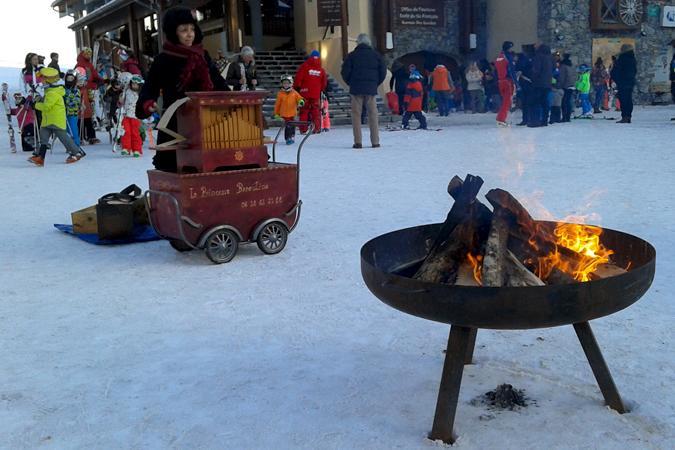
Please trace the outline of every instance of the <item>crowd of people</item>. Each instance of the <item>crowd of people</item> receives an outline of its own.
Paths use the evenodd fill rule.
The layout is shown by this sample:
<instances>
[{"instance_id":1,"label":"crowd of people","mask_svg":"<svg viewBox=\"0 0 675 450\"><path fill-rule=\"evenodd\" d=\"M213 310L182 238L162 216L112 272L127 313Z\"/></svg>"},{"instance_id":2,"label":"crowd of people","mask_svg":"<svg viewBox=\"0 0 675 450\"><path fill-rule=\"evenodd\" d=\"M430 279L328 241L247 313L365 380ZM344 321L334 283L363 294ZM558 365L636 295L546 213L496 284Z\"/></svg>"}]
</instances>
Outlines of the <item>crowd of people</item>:
<instances>
[{"instance_id":1,"label":"crowd of people","mask_svg":"<svg viewBox=\"0 0 675 450\"><path fill-rule=\"evenodd\" d=\"M392 68L389 103L391 110L403 116L403 126L407 128L406 112L422 85L422 110L426 112L437 111L439 116L447 116L450 112L481 113L491 112L497 114L496 121L499 126L509 126L507 118L512 109L522 110L522 119L517 126L539 127L579 119L591 119L593 115L614 109L621 112L621 118L617 123L630 123L633 109L632 94L636 82L637 64L632 46L626 44L607 68L602 58L598 58L593 65L582 63L574 67L569 53L554 52L545 44L524 45L521 53L514 53L512 42L507 41L502 44L502 50L494 62L484 60L474 61L457 69L453 77L446 66L439 64L432 68L418 68L414 63L406 67L396 62ZM417 112L418 107L415 99L411 112ZM426 125L420 121L422 129Z\"/></svg>"},{"instance_id":2,"label":"crowd of people","mask_svg":"<svg viewBox=\"0 0 675 450\"><path fill-rule=\"evenodd\" d=\"M57 54L52 52L50 63L45 66L43 57L35 53L28 53L21 74L21 91L14 94L14 105L9 105L7 89L3 85L3 99L10 121L13 114L18 120L23 151L33 152L29 162L41 167L55 138L60 140L68 152L67 163L77 162L86 155L81 146L99 143L95 129L106 128L123 155L141 156L146 125L158 121L163 105L170 105L190 91L256 90L258 86L254 49L244 46L233 61L220 53L214 61L202 45L203 34L190 9L176 6L166 12L162 22L164 43L144 79L135 55L122 49L117 50L121 64L120 71L113 69L110 54L97 58L89 47L80 51L75 68L62 72ZM518 107L523 113L519 126L537 127L583 119L613 108L621 112L620 124L631 123L633 106L632 97L636 81L637 65L633 47L626 44L608 66L600 57L592 64L582 63L574 67L570 54L553 51L545 44L524 45L521 53L514 53L514 43L506 41L495 61L479 60L458 68L437 64L433 67L406 66L397 61L391 68L390 93L386 96L392 112L402 115L401 128L408 129L413 116L419 123L419 128L427 129L427 114L435 110L442 117L456 112L495 113L498 126L509 126L508 115ZM297 123L301 133L329 131L330 123L327 89L329 77L322 66L319 52L313 51L294 75L286 74L280 78L273 118L286 122L285 142L293 145ZM349 87L355 150L363 147L361 125L368 123L372 148L380 147L376 95L387 74L387 67L382 57L373 47L367 34L359 34L355 48L344 60L340 74ZM153 165L160 170L176 171L175 152L161 151L154 156ZM672 94L675 102L675 56L671 65ZM169 141L170 137L160 131L157 140L159 144ZM168 126L176 130L175 116Z\"/></svg>"},{"instance_id":3,"label":"crowd of people","mask_svg":"<svg viewBox=\"0 0 675 450\"><path fill-rule=\"evenodd\" d=\"M51 52L49 65L44 64L44 57L32 52L26 55L24 67L20 71L20 89L13 94L10 102L7 84L3 84L3 101L10 127L14 116L18 125L22 150L31 153L28 161L38 166L43 166L48 152L58 139L69 153L65 163L72 164L86 156L83 145L94 145L100 142L95 132L105 128L122 146L121 155L142 156L142 129L140 121L135 117L135 100L144 82L137 59L122 49L117 49L121 64L121 70L114 70L109 56L104 56L95 61L92 49L84 47L77 57L77 63L74 68L63 71L59 64L59 55Z\"/></svg>"}]
</instances>

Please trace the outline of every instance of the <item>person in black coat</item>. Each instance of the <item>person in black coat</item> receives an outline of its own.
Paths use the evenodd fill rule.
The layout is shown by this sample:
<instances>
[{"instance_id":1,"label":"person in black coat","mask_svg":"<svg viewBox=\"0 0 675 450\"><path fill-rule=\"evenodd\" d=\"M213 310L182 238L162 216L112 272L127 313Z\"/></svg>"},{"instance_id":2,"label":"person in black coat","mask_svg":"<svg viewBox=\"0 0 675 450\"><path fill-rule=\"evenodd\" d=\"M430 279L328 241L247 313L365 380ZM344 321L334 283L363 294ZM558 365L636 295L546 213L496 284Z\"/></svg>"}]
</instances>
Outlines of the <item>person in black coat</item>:
<instances>
[{"instance_id":1,"label":"person in black coat","mask_svg":"<svg viewBox=\"0 0 675 450\"><path fill-rule=\"evenodd\" d=\"M390 90L395 92L399 101L399 113L401 116L405 112L404 103L404 99L406 88L409 78L410 73L407 67L398 60L393 63L391 69L392 75L389 86Z\"/></svg>"},{"instance_id":2,"label":"person in black coat","mask_svg":"<svg viewBox=\"0 0 675 450\"><path fill-rule=\"evenodd\" d=\"M139 119L147 118L158 109L157 101L161 91L163 107L167 108L176 101L184 97L187 91L197 91L227 90L224 82L201 43L203 36L196 20L192 15L190 9L182 7L168 9L163 19L162 26L165 37L162 52L155 57L137 102L136 113ZM157 151L153 161L155 168L164 171L177 172L176 151ZM159 131L158 144L170 141L173 138ZM169 122L169 128L176 131L177 125L175 117Z\"/></svg>"},{"instance_id":3,"label":"person in black coat","mask_svg":"<svg viewBox=\"0 0 675 450\"><path fill-rule=\"evenodd\" d=\"M532 92L530 104L530 114L528 118L528 127L535 127L546 126L547 122L545 114L548 109L548 95L552 88L553 68L553 57L550 49L546 44L541 44L537 46L532 65Z\"/></svg>"},{"instance_id":4,"label":"person in black coat","mask_svg":"<svg viewBox=\"0 0 675 450\"><path fill-rule=\"evenodd\" d=\"M621 52L611 70L611 78L616 83L617 89L617 96L620 102L622 119L616 123L631 123L633 107L632 93L636 83L637 67L637 63L632 45L628 44L624 44L621 48Z\"/></svg>"},{"instance_id":5,"label":"person in black coat","mask_svg":"<svg viewBox=\"0 0 675 450\"><path fill-rule=\"evenodd\" d=\"M349 84L352 110L352 120L354 139L354 148L362 148L361 123L360 119L363 105L367 107L371 145L375 148L380 146L379 140L378 113L375 98L379 86L384 80L386 76L386 66L380 54L373 49L369 36L362 33L357 38L357 47L347 56L342 65L341 74L344 81Z\"/></svg>"},{"instance_id":6,"label":"person in black coat","mask_svg":"<svg viewBox=\"0 0 675 450\"><path fill-rule=\"evenodd\" d=\"M248 90L255 90L257 86L257 72L254 57L254 50L249 46L243 46L236 61L225 65L225 69L220 73L225 80L225 84L229 87L231 86L235 91Z\"/></svg>"},{"instance_id":7,"label":"person in black coat","mask_svg":"<svg viewBox=\"0 0 675 450\"><path fill-rule=\"evenodd\" d=\"M533 88L532 87L532 60L534 51L534 47L531 45L523 45L523 52L517 55L517 61L515 66L516 74L518 81L518 88L517 95L520 100L522 112L522 121L516 125L518 126L526 126L528 123L530 115Z\"/></svg>"}]
</instances>

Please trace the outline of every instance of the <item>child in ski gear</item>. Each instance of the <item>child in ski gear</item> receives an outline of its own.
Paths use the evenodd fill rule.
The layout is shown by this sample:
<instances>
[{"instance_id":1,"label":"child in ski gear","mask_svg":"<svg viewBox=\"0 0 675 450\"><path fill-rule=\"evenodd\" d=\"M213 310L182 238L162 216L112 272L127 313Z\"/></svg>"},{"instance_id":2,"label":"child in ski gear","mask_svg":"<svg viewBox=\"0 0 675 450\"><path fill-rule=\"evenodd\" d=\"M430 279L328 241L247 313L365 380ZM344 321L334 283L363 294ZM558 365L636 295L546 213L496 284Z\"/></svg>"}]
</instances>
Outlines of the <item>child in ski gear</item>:
<instances>
[{"instance_id":1,"label":"child in ski gear","mask_svg":"<svg viewBox=\"0 0 675 450\"><path fill-rule=\"evenodd\" d=\"M562 103L564 95L564 90L558 87L556 78L554 81L552 91L551 99L550 118L549 123L551 124L558 123L562 122Z\"/></svg>"},{"instance_id":2,"label":"child in ski gear","mask_svg":"<svg viewBox=\"0 0 675 450\"><path fill-rule=\"evenodd\" d=\"M427 122L422 110L423 93L422 78L421 74L415 69L410 75L408 84L406 88L406 93L404 98L405 106L405 112L402 119L402 125L404 129L408 129L410 117L413 116L419 121L421 129L427 129Z\"/></svg>"},{"instance_id":3,"label":"child in ski gear","mask_svg":"<svg viewBox=\"0 0 675 450\"><path fill-rule=\"evenodd\" d=\"M314 125L314 133L321 133L321 127L320 98L321 93L326 88L328 79L325 71L321 65L321 61L319 52L315 50L310 53L309 58L299 67L295 78L294 87L305 100L305 104L301 109L299 115L301 121L312 121ZM300 132L304 134L307 130L306 127L300 126Z\"/></svg>"},{"instance_id":4,"label":"child in ski gear","mask_svg":"<svg viewBox=\"0 0 675 450\"><path fill-rule=\"evenodd\" d=\"M322 124L321 131L326 132L330 131L331 125L329 109L329 103L327 95L323 91L321 94L321 108Z\"/></svg>"},{"instance_id":5,"label":"child in ski gear","mask_svg":"<svg viewBox=\"0 0 675 450\"><path fill-rule=\"evenodd\" d=\"M284 137L287 145L293 144L295 135L295 127L288 122L294 121L296 117L298 109L304 106L305 102L301 95L293 88L293 80L290 75L286 75L281 78L281 90L278 92L275 104L274 113L274 118L283 118L286 124L284 132Z\"/></svg>"},{"instance_id":6,"label":"child in ski gear","mask_svg":"<svg viewBox=\"0 0 675 450\"><path fill-rule=\"evenodd\" d=\"M109 133L114 128L118 126L118 119L117 115L119 99L123 91L123 87L118 78L114 78L109 85L103 97L105 103L108 107L106 112L108 125L107 125L106 129Z\"/></svg>"},{"instance_id":7,"label":"child in ski gear","mask_svg":"<svg viewBox=\"0 0 675 450\"><path fill-rule=\"evenodd\" d=\"M453 81L451 75L445 66L441 64L438 64L430 75L430 82L433 94L438 107L439 116L448 116L449 112L449 103L451 94L454 90Z\"/></svg>"},{"instance_id":8,"label":"child in ski gear","mask_svg":"<svg viewBox=\"0 0 675 450\"><path fill-rule=\"evenodd\" d=\"M80 135L78 123L81 103L81 96L79 88L77 86L77 72L73 71L68 71L64 78L65 86L65 91L64 100L66 108L66 121L68 134L70 135L77 146L80 147Z\"/></svg>"},{"instance_id":9,"label":"child in ski gear","mask_svg":"<svg viewBox=\"0 0 675 450\"><path fill-rule=\"evenodd\" d=\"M17 92L14 96L15 107L11 109L11 114L16 116L21 136L22 150L25 152L35 152L35 114L33 110L27 102L21 93Z\"/></svg>"},{"instance_id":10,"label":"child in ski gear","mask_svg":"<svg viewBox=\"0 0 675 450\"><path fill-rule=\"evenodd\" d=\"M592 118L592 109L590 101L590 68L585 64L583 64L578 67L578 77L575 86L576 90L579 92L582 109L582 113L578 118Z\"/></svg>"},{"instance_id":11,"label":"child in ski gear","mask_svg":"<svg viewBox=\"0 0 675 450\"><path fill-rule=\"evenodd\" d=\"M35 104L35 108L43 112L43 118L42 125L40 129L40 146L38 155L31 157L28 161L38 166L43 166L47 150L49 147L49 140L52 133L61 141L69 154L66 163L72 163L76 162L84 156L84 152L76 145L66 131L66 111L64 100L65 91L62 80L60 79L59 72L55 69L46 67L40 70L40 74L45 84L45 97L41 99Z\"/></svg>"},{"instance_id":12,"label":"child in ski gear","mask_svg":"<svg viewBox=\"0 0 675 450\"><path fill-rule=\"evenodd\" d=\"M94 107L93 102L92 91L87 88L87 79L83 69L82 71L78 71L77 84L80 94L81 103L79 115L79 128L81 140L93 145L101 142L97 138L93 123Z\"/></svg>"},{"instance_id":13,"label":"child in ski gear","mask_svg":"<svg viewBox=\"0 0 675 450\"><path fill-rule=\"evenodd\" d=\"M123 115L122 124L124 132L121 138L122 155L132 155L139 158L142 154L142 141L140 133L141 122L136 116L135 112L139 94L144 83L143 78L139 75L133 75L130 78L123 95L124 99L122 104L120 105L123 109Z\"/></svg>"}]
</instances>

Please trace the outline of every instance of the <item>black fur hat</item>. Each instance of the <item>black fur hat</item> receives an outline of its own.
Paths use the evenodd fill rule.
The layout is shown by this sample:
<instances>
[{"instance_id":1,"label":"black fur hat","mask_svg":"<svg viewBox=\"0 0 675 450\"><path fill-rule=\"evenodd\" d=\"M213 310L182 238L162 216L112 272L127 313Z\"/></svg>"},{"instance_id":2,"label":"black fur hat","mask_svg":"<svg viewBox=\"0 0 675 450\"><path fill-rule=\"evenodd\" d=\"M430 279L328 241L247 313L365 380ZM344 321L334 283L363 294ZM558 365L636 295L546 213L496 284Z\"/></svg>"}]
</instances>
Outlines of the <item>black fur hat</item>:
<instances>
[{"instance_id":1,"label":"black fur hat","mask_svg":"<svg viewBox=\"0 0 675 450\"><path fill-rule=\"evenodd\" d=\"M191 10L185 7L178 6L167 10L163 18L162 29L167 39L174 44L179 44L179 42L176 31L179 25L190 24L194 25L195 31L195 35L194 44L201 44L203 37L203 35L197 21L192 15Z\"/></svg>"}]
</instances>

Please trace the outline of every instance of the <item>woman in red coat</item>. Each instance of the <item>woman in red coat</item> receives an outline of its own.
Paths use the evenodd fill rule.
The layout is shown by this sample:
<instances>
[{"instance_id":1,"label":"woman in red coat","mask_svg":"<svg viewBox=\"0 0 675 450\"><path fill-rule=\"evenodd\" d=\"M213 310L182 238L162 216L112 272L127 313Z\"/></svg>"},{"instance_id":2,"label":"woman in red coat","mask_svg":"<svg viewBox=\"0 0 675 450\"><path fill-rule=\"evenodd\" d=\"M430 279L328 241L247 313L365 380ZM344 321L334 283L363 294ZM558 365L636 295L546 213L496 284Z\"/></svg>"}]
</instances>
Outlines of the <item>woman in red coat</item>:
<instances>
[{"instance_id":1,"label":"woman in red coat","mask_svg":"<svg viewBox=\"0 0 675 450\"><path fill-rule=\"evenodd\" d=\"M321 67L320 53L315 50L310 53L310 57L301 65L296 74L294 87L305 100L305 105L300 109L299 116L300 121L306 121L311 120L314 125L314 133L321 133L321 114L320 110L321 92L324 91L327 85L327 76L325 70ZM306 133L307 127L299 127L301 133Z\"/></svg>"}]
</instances>

